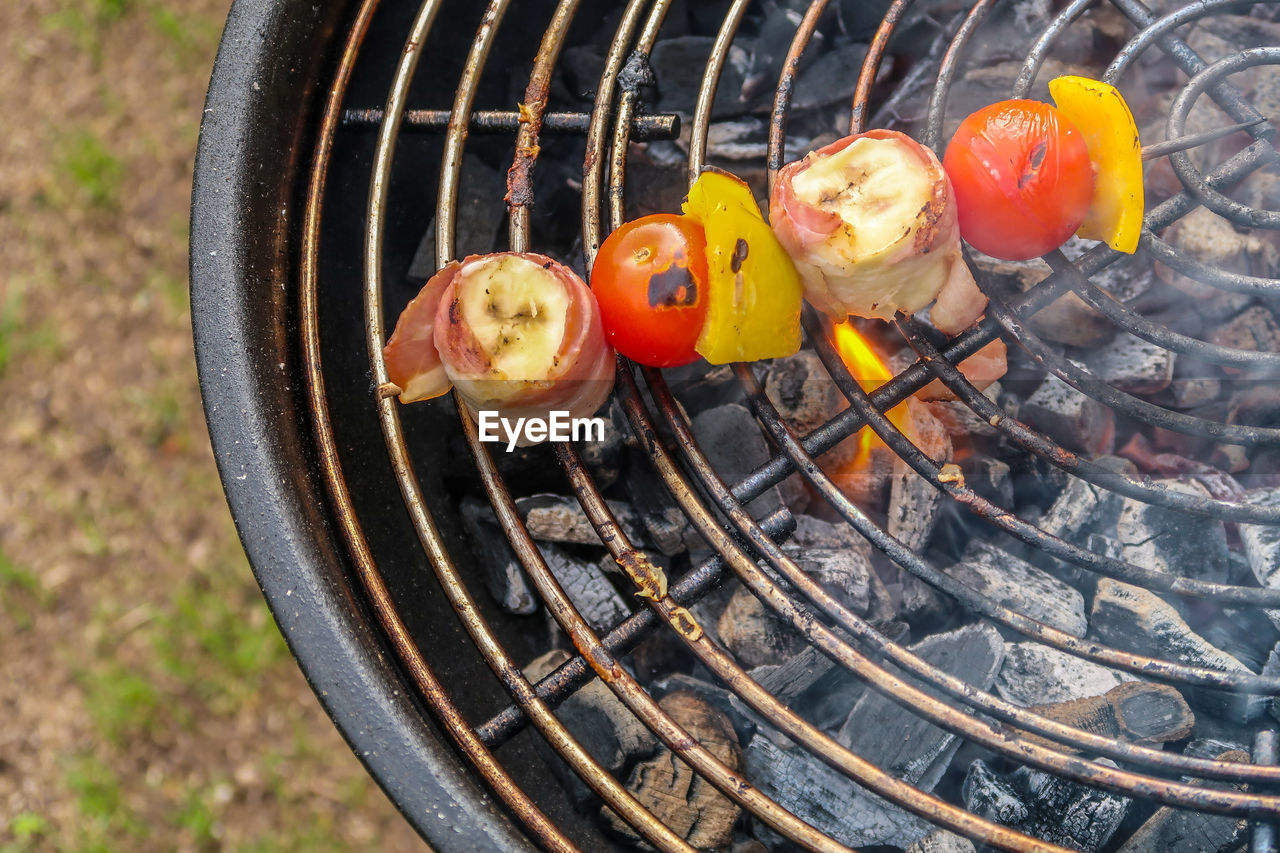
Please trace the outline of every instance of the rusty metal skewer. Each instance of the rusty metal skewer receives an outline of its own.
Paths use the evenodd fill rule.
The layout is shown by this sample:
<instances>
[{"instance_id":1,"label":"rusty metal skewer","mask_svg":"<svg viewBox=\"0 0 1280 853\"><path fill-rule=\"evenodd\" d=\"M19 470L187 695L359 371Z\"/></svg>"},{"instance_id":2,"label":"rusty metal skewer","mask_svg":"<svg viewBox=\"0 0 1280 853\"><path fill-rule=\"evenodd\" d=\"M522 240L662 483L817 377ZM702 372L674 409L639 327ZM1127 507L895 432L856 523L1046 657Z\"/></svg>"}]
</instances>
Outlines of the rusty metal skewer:
<instances>
[{"instance_id":1,"label":"rusty metal skewer","mask_svg":"<svg viewBox=\"0 0 1280 853\"><path fill-rule=\"evenodd\" d=\"M1250 823L1250 836L1249 853L1271 853L1276 850L1276 824L1262 820L1256 820ZM1269 729L1265 729L1256 733L1252 750L1252 759L1255 764L1274 764L1277 760L1277 731Z\"/></svg>"},{"instance_id":2,"label":"rusty metal skewer","mask_svg":"<svg viewBox=\"0 0 1280 853\"><path fill-rule=\"evenodd\" d=\"M1194 148L1222 138L1238 131L1249 129L1268 120L1265 116L1255 120L1243 122L1192 135L1143 146L1141 150L1141 160L1146 161L1170 154Z\"/></svg>"},{"instance_id":3,"label":"rusty metal skewer","mask_svg":"<svg viewBox=\"0 0 1280 853\"><path fill-rule=\"evenodd\" d=\"M637 141L673 140L679 136L681 124L678 113L635 115L631 120L631 137ZM520 127L522 116L520 112L503 110L482 110L471 112L468 123L468 131L472 133L516 133ZM585 135L591 121L590 113L574 112L548 112L543 115L541 130L548 133L567 135ZM448 110L411 109L404 112L401 128L403 132L441 132L447 129L450 114ZM382 108L346 109L342 114L342 126L355 130L373 130L380 126L384 118L384 112Z\"/></svg>"}]
</instances>

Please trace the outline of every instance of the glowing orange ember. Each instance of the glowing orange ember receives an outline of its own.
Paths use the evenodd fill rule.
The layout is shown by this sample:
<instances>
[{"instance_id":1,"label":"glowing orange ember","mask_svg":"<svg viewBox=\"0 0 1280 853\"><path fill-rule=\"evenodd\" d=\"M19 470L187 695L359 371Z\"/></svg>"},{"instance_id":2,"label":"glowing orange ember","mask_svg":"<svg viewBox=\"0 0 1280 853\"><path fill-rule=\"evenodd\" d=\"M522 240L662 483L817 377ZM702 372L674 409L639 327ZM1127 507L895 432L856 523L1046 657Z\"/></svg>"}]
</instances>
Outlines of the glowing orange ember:
<instances>
[{"instance_id":1,"label":"glowing orange ember","mask_svg":"<svg viewBox=\"0 0 1280 853\"><path fill-rule=\"evenodd\" d=\"M834 326L834 344L844 363L865 392L870 393L892 378L892 373L880 359L868 343L853 327L851 323L846 322ZM873 448L885 446L869 427L863 427L858 434L858 453L852 465L864 465ZM904 401L885 413L895 427L902 429L906 416L906 405Z\"/></svg>"}]
</instances>

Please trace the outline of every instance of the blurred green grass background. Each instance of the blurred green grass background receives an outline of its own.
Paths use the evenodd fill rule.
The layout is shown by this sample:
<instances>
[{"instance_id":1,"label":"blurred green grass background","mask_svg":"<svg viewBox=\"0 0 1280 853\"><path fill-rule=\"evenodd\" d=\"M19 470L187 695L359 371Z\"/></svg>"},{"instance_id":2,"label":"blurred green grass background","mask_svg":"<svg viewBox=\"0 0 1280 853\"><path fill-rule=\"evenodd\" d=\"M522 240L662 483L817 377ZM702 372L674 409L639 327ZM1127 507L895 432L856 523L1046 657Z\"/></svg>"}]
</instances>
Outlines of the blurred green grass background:
<instances>
[{"instance_id":1,"label":"blurred green grass background","mask_svg":"<svg viewBox=\"0 0 1280 853\"><path fill-rule=\"evenodd\" d=\"M205 432L191 346L187 275L187 232L191 173L202 103L228 0L34 0L0 7L0 619L0 851L312 851L425 849L342 742L297 671L255 586L226 510Z\"/></svg>"}]
</instances>

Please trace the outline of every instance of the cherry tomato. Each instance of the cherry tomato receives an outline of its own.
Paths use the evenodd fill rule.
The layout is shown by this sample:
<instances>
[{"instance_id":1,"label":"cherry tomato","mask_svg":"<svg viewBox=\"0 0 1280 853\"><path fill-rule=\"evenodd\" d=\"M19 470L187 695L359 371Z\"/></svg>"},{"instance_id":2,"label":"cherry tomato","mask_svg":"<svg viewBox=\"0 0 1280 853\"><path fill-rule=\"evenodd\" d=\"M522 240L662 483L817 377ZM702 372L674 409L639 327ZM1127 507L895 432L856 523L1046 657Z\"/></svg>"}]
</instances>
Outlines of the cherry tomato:
<instances>
[{"instance_id":1,"label":"cherry tomato","mask_svg":"<svg viewBox=\"0 0 1280 853\"><path fill-rule=\"evenodd\" d=\"M1001 259L1022 260L1040 256L1063 244L1078 228L1091 207L1094 178L1086 144L1080 131L1051 105L1031 100L1008 100L978 110L963 121L948 146L943 163L956 193L961 236L978 250Z\"/></svg>"},{"instance_id":2,"label":"cherry tomato","mask_svg":"<svg viewBox=\"0 0 1280 853\"><path fill-rule=\"evenodd\" d=\"M654 214L625 224L610 234L599 249L592 272L590 286L598 301L606 335L615 349L638 363L658 367L670 367L688 364L698 357L694 349L707 312L707 265L703 227L687 217L673 214Z\"/></svg>"}]
</instances>

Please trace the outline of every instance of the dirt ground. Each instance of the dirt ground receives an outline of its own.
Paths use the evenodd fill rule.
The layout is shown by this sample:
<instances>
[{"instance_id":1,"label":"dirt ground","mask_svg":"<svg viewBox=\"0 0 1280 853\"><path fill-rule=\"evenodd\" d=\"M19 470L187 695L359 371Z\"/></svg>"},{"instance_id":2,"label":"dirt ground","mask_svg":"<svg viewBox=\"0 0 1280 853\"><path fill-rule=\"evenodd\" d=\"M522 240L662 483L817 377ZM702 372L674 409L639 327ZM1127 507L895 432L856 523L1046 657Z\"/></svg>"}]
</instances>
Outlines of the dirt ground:
<instances>
[{"instance_id":1,"label":"dirt ground","mask_svg":"<svg viewBox=\"0 0 1280 853\"><path fill-rule=\"evenodd\" d=\"M31 850L234 851L421 850L425 848L364 772L321 710L282 643L243 558L216 476L200 406L191 342L187 288L187 225L192 163L202 100L228 0L25 0L0 6L0 853Z\"/></svg>"}]
</instances>

